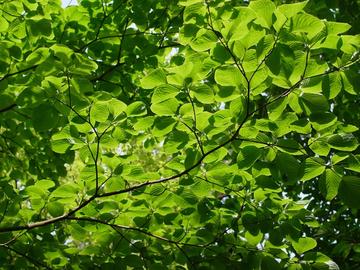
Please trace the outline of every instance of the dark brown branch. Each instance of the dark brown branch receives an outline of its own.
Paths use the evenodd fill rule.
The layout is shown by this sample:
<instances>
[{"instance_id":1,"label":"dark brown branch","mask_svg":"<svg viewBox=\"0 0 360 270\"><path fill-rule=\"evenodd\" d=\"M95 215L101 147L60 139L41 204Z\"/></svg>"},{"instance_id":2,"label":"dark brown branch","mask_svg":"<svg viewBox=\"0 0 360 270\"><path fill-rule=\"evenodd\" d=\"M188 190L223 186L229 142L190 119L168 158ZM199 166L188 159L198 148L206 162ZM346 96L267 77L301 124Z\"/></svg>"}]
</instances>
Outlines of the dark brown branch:
<instances>
[{"instance_id":1,"label":"dark brown branch","mask_svg":"<svg viewBox=\"0 0 360 270\"><path fill-rule=\"evenodd\" d=\"M45 264L39 261L38 261L24 253L7 245L3 245L0 247L2 247L9 250L26 259L35 266L40 267L51 270L53 268L51 268Z\"/></svg>"},{"instance_id":2,"label":"dark brown branch","mask_svg":"<svg viewBox=\"0 0 360 270\"><path fill-rule=\"evenodd\" d=\"M16 107L18 105L14 103L15 104L12 104L2 109L0 109L0 113L2 113L10 110Z\"/></svg>"},{"instance_id":3,"label":"dark brown branch","mask_svg":"<svg viewBox=\"0 0 360 270\"><path fill-rule=\"evenodd\" d=\"M99 35L102 28L103 27L106 20L108 18L119 9L122 5L123 4L120 4L115 8L108 14L103 13L105 14L104 15L102 19L95 35L95 38L91 41L80 48L78 51L82 51L87 47L94 43L95 42L99 40ZM127 2L126 0L125 3Z\"/></svg>"},{"instance_id":4,"label":"dark brown branch","mask_svg":"<svg viewBox=\"0 0 360 270\"><path fill-rule=\"evenodd\" d=\"M68 217L67 220L84 221L101 224L115 228L126 230L134 231L143 234L161 241L167 242L172 244L176 244L193 247L201 248L205 248L209 244L204 245L200 244L201 245L187 243L176 241L157 235L151 233L140 228L121 225L113 224L95 218L85 217Z\"/></svg>"},{"instance_id":5,"label":"dark brown branch","mask_svg":"<svg viewBox=\"0 0 360 270\"><path fill-rule=\"evenodd\" d=\"M197 122L196 111L195 107L194 102L190 94L190 90L186 87L186 89L185 89L191 104L193 113L193 128L191 130L193 133L197 141L202 154L203 156L205 153L203 147L202 142L200 138L197 133ZM185 122L184 124L187 126L187 125Z\"/></svg>"},{"instance_id":6,"label":"dark brown branch","mask_svg":"<svg viewBox=\"0 0 360 270\"><path fill-rule=\"evenodd\" d=\"M19 74L23 73L30 70L34 69L39 65L36 65L29 67L22 70L21 70L11 73L6 74L5 76L0 79L0 82L4 80L9 77Z\"/></svg>"},{"instance_id":7,"label":"dark brown branch","mask_svg":"<svg viewBox=\"0 0 360 270\"><path fill-rule=\"evenodd\" d=\"M323 73L310 76L306 77L303 77L304 75L299 79L296 83L287 89L282 93L278 96L271 100L267 102L262 106L254 110L251 114L252 115L259 111L263 110L264 108L280 99L285 97L289 95L292 91L300 86L303 81L308 80L324 76L344 69L349 67L354 64L360 60L360 58L357 59L352 61L342 66L337 69L329 69ZM306 71L306 66L304 71L303 75Z\"/></svg>"}]
</instances>

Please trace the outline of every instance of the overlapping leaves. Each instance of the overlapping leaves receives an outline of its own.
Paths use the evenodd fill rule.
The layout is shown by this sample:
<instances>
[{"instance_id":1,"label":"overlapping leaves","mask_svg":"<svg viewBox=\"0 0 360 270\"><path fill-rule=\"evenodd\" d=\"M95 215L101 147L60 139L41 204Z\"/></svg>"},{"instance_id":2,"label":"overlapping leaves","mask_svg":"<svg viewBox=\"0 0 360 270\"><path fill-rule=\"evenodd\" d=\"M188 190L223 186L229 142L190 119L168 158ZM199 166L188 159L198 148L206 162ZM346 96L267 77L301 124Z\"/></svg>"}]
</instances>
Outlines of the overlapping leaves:
<instances>
[{"instance_id":1,"label":"overlapping leaves","mask_svg":"<svg viewBox=\"0 0 360 270\"><path fill-rule=\"evenodd\" d=\"M359 186L358 129L345 104L357 99L359 37L345 34L350 28L347 23L326 22L303 11L308 1L277 6L270 0L251 1L247 7L228 2L195 0L174 2L132 1L131 5L124 2L81 1L80 5L62 9L56 1L42 2L3 3L0 15L1 51L0 70L1 150L5 161L1 166L1 187L4 191L0 206L4 214L0 226L2 246L5 251L0 258L9 263L5 266L65 268L69 265L79 268L103 267L111 269L120 265L124 268L237 269L308 269L313 266L324 269L338 269L330 253L319 253L324 226L319 224L316 203L328 200L353 209L359 209ZM41 253L39 259L30 259Z\"/></svg>"}]
</instances>

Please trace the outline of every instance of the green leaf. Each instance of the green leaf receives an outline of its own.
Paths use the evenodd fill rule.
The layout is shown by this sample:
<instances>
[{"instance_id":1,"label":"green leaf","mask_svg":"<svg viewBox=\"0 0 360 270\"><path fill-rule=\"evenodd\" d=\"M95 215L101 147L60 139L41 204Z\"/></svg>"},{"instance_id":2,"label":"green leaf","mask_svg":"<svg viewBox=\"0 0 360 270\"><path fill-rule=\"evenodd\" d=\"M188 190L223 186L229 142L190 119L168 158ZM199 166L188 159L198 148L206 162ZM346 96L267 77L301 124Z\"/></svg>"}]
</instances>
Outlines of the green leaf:
<instances>
[{"instance_id":1,"label":"green leaf","mask_svg":"<svg viewBox=\"0 0 360 270\"><path fill-rule=\"evenodd\" d=\"M157 69L155 70L154 70L140 80L141 86L142 87L146 89L151 89L163 84L166 84L166 75L162 69Z\"/></svg>"},{"instance_id":2,"label":"green leaf","mask_svg":"<svg viewBox=\"0 0 360 270\"><path fill-rule=\"evenodd\" d=\"M300 180L303 181L307 181L312 179L322 174L325 170L324 161L320 158L312 157L314 158L307 158L304 163L303 166L303 174Z\"/></svg>"},{"instance_id":3,"label":"green leaf","mask_svg":"<svg viewBox=\"0 0 360 270\"><path fill-rule=\"evenodd\" d=\"M164 116L160 117L157 117L154 122L154 125L152 131L153 135L157 137L161 137L171 132L176 124L176 121L171 117Z\"/></svg>"},{"instance_id":4,"label":"green leaf","mask_svg":"<svg viewBox=\"0 0 360 270\"><path fill-rule=\"evenodd\" d=\"M353 151L357 149L359 145L359 144L356 138L351 134L337 134L330 136L327 141L328 144L334 149L344 151Z\"/></svg>"},{"instance_id":5,"label":"green leaf","mask_svg":"<svg viewBox=\"0 0 360 270\"><path fill-rule=\"evenodd\" d=\"M351 155L347 160L345 168L349 170L354 171L360 173L360 155Z\"/></svg>"},{"instance_id":6,"label":"green leaf","mask_svg":"<svg viewBox=\"0 0 360 270\"><path fill-rule=\"evenodd\" d=\"M324 112L320 112L318 113L314 113L310 115L309 119L314 129L319 131L330 127L334 125L337 121L337 117L332 113Z\"/></svg>"},{"instance_id":7,"label":"green leaf","mask_svg":"<svg viewBox=\"0 0 360 270\"><path fill-rule=\"evenodd\" d=\"M299 238L297 241L293 240L292 239L291 243L296 252L300 255L312 249L314 249L317 245L317 241L314 239L310 237L302 237L304 238Z\"/></svg>"},{"instance_id":8,"label":"green leaf","mask_svg":"<svg viewBox=\"0 0 360 270\"><path fill-rule=\"evenodd\" d=\"M146 115L147 111L146 106L143 102L139 101L137 101L130 104L125 111L129 118L130 117L137 117Z\"/></svg>"},{"instance_id":9,"label":"green leaf","mask_svg":"<svg viewBox=\"0 0 360 270\"><path fill-rule=\"evenodd\" d=\"M254 146L245 146L244 148L240 149L240 151L237 157L237 163L239 168L242 169L247 169L251 167L261 156L262 154L262 150Z\"/></svg>"},{"instance_id":10,"label":"green leaf","mask_svg":"<svg viewBox=\"0 0 360 270\"><path fill-rule=\"evenodd\" d=\"M304 151L300 144L298 144L295 140L291 139L279 139L276 145L277 145L277 148L284 152L294 155L303 155L304 153Z\"/></svg>"},{"instance_id":11,"label":"green leaf","mask_svg":"<svg viewBox=\"0 0 360 270\"><path fill-rule=\"evenodd\" d=\"M52 46L51 45L50 49L54 54L56 58L60 59L65 65L70 65L72 61L72 56L74 55L74 51L72 50L68 47L62 44L56 44Z\"/></svg>"},{"instance_id":12,"label":"green leaf","mask_svg":"<svg viewBox=\"0 0 360 270\"><path fill-rule=\"evenodd\" d=\"M113 98L111 100L107 102L108 108L110 113L114 115L114 117L116 117L120 115L120 114L126 110L127 106L125 103L117 99Z\"/></svg>"},{"instance_id":13,"label":"green leaf","mask_svg":"<svg viewBox=\"0 0 360 270\"><path fill-rule=\"evenodd\" d=\"M42 48L38 48L30 54L27 56L26 61L29 66L37 65L42 63L49 57L50 53L49 48L43 47Z\"/></svg>"},{"instance_id":14,"label":"green leaf","mask_svg":"<svg viewBox=\"0 0 360 270\"><path fill-rule=\"evenodd\" d=\"M91 121L96 121L102 123L107 121L109 114L108 106L108 102L96 101L91 107L90 113L90 117Z\"/></svg>"},{"instance_id":15,"label":"green leaf","mask_svg":"<svg viewBox=\"0 0 360 270\"><path fill-rule=\"evenodd\" d=\"M304 111L308 114L319 112L328 111L329 109L329 105L327 99L322 95L318 94L304 93L299 99L300 106L302 107Z\"/></svg>"},{"instance_id":16,"label":"green leaf","mask_svg":"<svg viewBox=\"0 0 360 270\"><path fill-rule=\"evenodd\" d=\"M52 140L51 143L51 149L55 152L60 154L64 154L71 146L70 141L69 143L68 139L61 139L59 140Z\"/></svg>"},{"instance_id":17,"label":"green leaf","mask_svg":"<svg viewBox=\"0 0 360 270\"><path fill-rule=\"evenodd\" d=\"M142 118L138 120L134 126L134 129L137 130L145 130L149 128L153 125L154 121L154 116L148 116L143 118Z\"/></svg>"},{"instance_id":18,"label":"green leaf","mask_svg":"<svg viewBox=\"0 0 360 270\"><path fill-rule=\"evenodd\" d=\"M327 200L331 200L337 195L339 187L342 177L341 175L332 169L326 169L322 176L320 178L319 182L319 186L320 190Z\"/></svg>"},{"instance_id":19,"label":"green leaf","mask_svg":"<svg viewBox=\"0 0 360 270\"><path fill-rule=\"evenodd\" d=\"M311 150L318 155L323 156L327 156L329 153L331 149L329 145L324 138L310 138L308 142L308 144Z\"/></svg>"},{"instance_id":20,"label":"green leaf","mask_svg":"<svg viewBox=\"0 0 360 270\"><path fill-rule=\"evenodd\" d=\"M277 154L276 160L276 164L279 168L282 174L284 174L287 178L283 180L287 181L294 182L299 179L300 165L296 158L287 153L281 153L281 152Z\"/></svg>"},{"instance_id":21,"label":"green leaf","mask_svg":"<svg viewBox=\"0 0 360 270\"><path fill-rule=\"evenodd\" d=\"M287 98L282 98L272 103L268 106L269 119L273 121L277 120L284 112L284 111L287 106L288 101Z\"/></svg>"},{"instance_id":22,"label":"green leaf","mask_svg":"<svg viewBox=\"0 0 360 270\"><path fill-rule=\"evenodd\" d=\"M240 72L236 67L232 66L226 66L224 67L218 68L215 72L215 80L219 85L226 86L240 86L242 83L241 78L242 76Z\"/></svg>"},{"instance_id":23,"label":"green leaf","mask_svg":"<svg viewBox=\"0 0 360 270\"><path fill-rule=\"evenodd\" d=\"M271 27L273 22L272 19L273 13L275 9L275 5L272 1L268 0L258 0L256 1L251 1L249 5L249 9L250 7L256 13L258 17L257 19L260 23L263 26L269 28Z\"/></svg>"},{"instance_id":24,"label":"green leaf","mask_svg":"<svg viewBox=\"0 0 360 270\"><path fill-rule=\"evenodd\" d=\"M199 161L201 157L201 153L197 150L189 149L187 149L186 154L185 163L184 161L185 169L188 169L192 167Z\"/></svg>"},{"instance_id":25,"label":"green leaf","mask_svg":"<svg viewBox=\"0 0 360 270\"><path fill-rule=\"evenodd\" d=\"M59 113L52 105L48 104L42 104L37 107L33 109L32 115L32 119L34 127L37 131L43 131L51 129L57 126L57 124L60 118Z\"/></svg>"},{"instance_id":26,"label":"green leaf","mask_svg":"<svg viewBox=\"0 0 360 270\"><path fill-rule=\"evenodd\" d=\"M307 33L309 38L311 39L312 38L320 32L324 26L324 23L319 19L309 14L303 13L299 14L297 14L291 18L290 25L290 31L293 33Z\"/></svg>"},{"instance_id":27,"label":"green leaf","mask_svg":"<svg viewBox=\"0 0 360 270\"><path fill-rule=\"evenodd\" d=\"M97 70L98 66L95 61L93 61L90 59L80 54L76 53L73 58L73 65L70 69L71 72L75 74L84 75L89 75L93 72Z\"/></svg>"},{"instance_id":28,"label":"green leaf","mask_svg":"<svg viewBox=\"0 0 360 270\"><path fill-rule=\"evenodd\" d=\"M199 101L205 104L212 104L214 101L214 95L213 91L208 85L204 84L198 84L200 85L195 85L190 88L195 98Z\"/></svg>"},{"instance_id":29,"label":"green leaf","mask_svg":"<svg viewBox=\"0 0 360 270\"><path fill-rule=\"evenodd\" d=\"M329 35L337 35L342 34L350 30L351 26L350 24L342 22L327 21L325 22L327 29L327 31Z\"/></svg>"},{"instance_id":30,"label":"green leaf","mask_svg":"<svg viewBox=\"0 0 360 270\"><path fill-rule=\"evenodd\" d=\"M179 106L180 102L175 98L171 98L157 103L153 103L150 108L151 108L151 111L160 116L172 115L176 114L178 106Z\"/></svg>"},{"instance_id":31,"label":"green leaf","mask_svg":"<svg viewBox=\"0 0 360 270\"><path fill-rule=\"evenodd\" d=\"M339 195L342 201L347 205L352 208L360 209L360 178L356 176L344 176L340 184L339 189Z\"/></svg>"},{"instance_id":32,"label":"green leaf","mask_svg":"<svg viewBox=\"0 0 360 270\"><path fill-rule=\"evenodd\" d=\"M74 198L76 197L79 190L78 186L74 184L70 183L65 184L60 186L51 193L51 197L54 198Z\"/></svg>"},{"instance_id":33,"label":"green leaf","mask_svg":"<svg viewBox=\"0 0 360 270\"><path fill-rule=\"evenodd\" d=\"M256 235L251 234L248 230L247 232L246 230L245 237L248 243L252 246L257 246L255 245L259 244L263 237L263 234L260 232Z\"/></svg>"},{"instance_id":34,"label":"green leaf","mask_svg":"<svg viewBox=\"0 0 360 270\"><path fill-rule=\"evenodd\" d=\"M339 72L334 72L336 73L330 73L323 77L322 84L322 90L324 94L327 98L332 99L339 95L343 87L342 82L341 76Z\"/></svg>"},{"instance_id":35,"label":"green leaf","mask_svg":"<svg viewBox=\"0 0 360 270\"><path fill-rule=\"evenodd\" d=\"M196 51L205 51L210 49L214 47L215 46L218 39L216 35L215 35L213 31L204 29L200 29L196 34L195 38L191 40L190 44L191 48L195 50Z\"/></svg>"},{"instance_id":36,"label":"green leaf","mask_svg":"<svg viewBox=\"0 0 360 270\"><path fill-rule=\"evenodd\" d=\"M284 4L277 7L278 10L284 15L288 18L290 18L299 13L303 10L309 1L305 1L301 2L288 4Z\"/></svg>"},{"instance_id":37,"label":"green leaf","mask_svg":"<svg viewBox=\"0 0 360 270\"><path fill-rule=\"evenodd\" d=\"M158 103L166 100L172 98L176 97L180 92L178 88L175 87L168 84L164 84L166 85L163 85L156 87L152 96L151 101L154 105L154 103Z\"/></svg>"},{"instance_id":38,"label":"green leaf","mask_svg":"<svg viewBox=\"0 0 360 270\"><path fill-rule=\"evenodd\" d=\"M64 205L59 202L55 201L48 203L48 205L47 207L49 212L51 216L56 217L60 216L64 214Z\"/></svg>"},{"instance_id":39,"label":"green leaf","mask_svg":"<svg viewBox=\"0 0 360 270\"><path fill-rule=\"evenodd\" d=\"M6 32L9 26L9 24L7 20L2 16L0 16L0 32Z\"/></svg>"},{"instance_id":40,"label":"green leaf","mask_svg":"<svg viewBox=\"0 0 360 270\"><path fill-rule=\"evenodd\" d=\"M354 95L358 95L358 94L360 91L359 87L357 83L357 74L355 74L350 70L346 70L345 72L341 72L341 76L344 90L350 94Z\"/></svg>"},{"instance_id":41,"label":"green leaf","mask_svg":"<svg viewBox=\"0 0 360 270\"><path fill-rule=\"evenodd\" d=\"M39 36L48 37L52 35L51 21L42 17L38 16L34 16L29 20L26 21L29 31L30 32L32 36Z\"/></svg>"}]
</instances>

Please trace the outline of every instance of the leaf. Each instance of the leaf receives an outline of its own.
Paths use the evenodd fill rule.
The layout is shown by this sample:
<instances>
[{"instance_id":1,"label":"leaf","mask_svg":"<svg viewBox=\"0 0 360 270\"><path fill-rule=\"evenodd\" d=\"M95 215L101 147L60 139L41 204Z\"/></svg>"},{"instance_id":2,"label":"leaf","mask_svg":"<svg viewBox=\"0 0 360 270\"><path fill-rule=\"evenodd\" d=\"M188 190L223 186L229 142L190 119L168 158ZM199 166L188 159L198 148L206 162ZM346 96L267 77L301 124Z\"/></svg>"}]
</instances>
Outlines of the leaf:
<instances>
[{"instance_id":1,"label":"leaf","mask_svg":"<svg viewBox=\"0 0 360 270\"><path fill-rule=\"evenodd\" d=\"M242 169L247 169L251 167L261 156L262 154L262 150L254 146L245 146L244 148L240 149L240 151L237 157L237 163L239 168Z\"/></svg>"},{"instance_id":2,"label":"leaf","mask_svg":"<svg viewBox=\"0 0 360 270\"><path fill-rule=\"evenodd\" d=\"M179 106L180 102L175 98L171 98L157 103L153 103L150 108L151 108L151 111L160 116L172 115L176 114L178 106Z\"/></svg>"},{"instance_id":3,"label":"leaf","mask_svg":"<svg viewBox=\"0 0 360 270\"><path fill-rule=\"evenodd\" d=\"M347 160L347 162L345 166L346 169L354 171L360 173L360 155L351 155Z\"/></svg>"},{"instance_id":4,"label":"leaf","mask_svg":"<svg viewBox=\"0 0 360 270\"><path fill-rule=\"evenodd\" d=\"M130 104L125 111L129 118L130 117L137 117L146 115L147 111L146 106L143 102L139 101L137 101Z\"/></svg>"},{"instance_id":5,"label":"leaf","mask_svg":"<svg viewBox=\"0 0 360 270\"><path fill-rule=\"evenodd\" d=\"M342 178L342 176L338 173L332 169L326 169L322 176L320 178L319 182L319 186L320 190L327 200L331 200L337 195L339 186Z\"/></svg>"},{"instance_id":6,"label":"leaf","mask_svg":"<svg viewBox=\"0 0 360 270\"><path fill-rule=\"evenodd\" d=\"M304 163L303 166L303 174L300 180L303 181L307 181L312 179L322 174L325 170L324 162L321 158L317 158L316 157L312 158L307 158Z\"/></svg>"},{"instance_id":7,"label":"leaf","mask_svg":"<svg viewBox=\"0 0 360 270\"><path fill-rule=\"evenodd\" d=\"M264 235L260 232L256 235L251 234L248 230L247 232L246 230L245 237L247 241L251 246L255 246L262 240L263 236Z\"/></svg>"},{"instance_id":8,"label":"leaf","mask_svg":"<svg viewBox=\"0 0 360 270\"><path fill-rule=\"evenodd\" d=\"M68 140L69 139L62 139L58 140L52 140L51 143L51 149L56 153L62 154L66 153L66 152L71 146L71 145Z\"/></svg>"},{"instance_id":9,"label":"leaf","mask_svg":"<svg viewBox=\"0 0 360 270\"><path fill-rule=\"evenodd\" d=\"M97 70L98 66L95 61L92 60L80 54L76 53L73 58L73 65L70 69L72 73L82 75L89 75L93 72Z\"/></svg>"},{"instance_id":10,"label":"leaf","mask_svg":"<svg viewBox=\"0 0 360 270\"><path fill-rule=\"evenodd\" d=\"M319 94L305 93L299 99L300 106L302 107L304 111L308 114L319 112L328 111L329 109L329 105L327 100L323 95Z\"/></svg>"},{"instance_id":11,"label":"leaf","mask_svg":"<svg viewBox=\"0 0 360 270\"><path fill-rule=\"evenodd\" d=\"M279 139L276 145L278 149L284 152L294 155L301 155L305 154L302 152L304 151L300 144L295 141L296 140L290 139Z\"/></svg>"},{"instance_id":12,"label":"leaf","mask_svg":"<svg viewBox=\"0 0 360 270\"><path fill-rule=\"evenodd\" d=\"M60 216L64 214L64 205L59 202L55 201L48 203L48 205L47 207L49 212L51 216L56 217Z\"/></svg>"},{"instance_id":13,"label":"leaf","mask_svg":"<svg viewBox=\"0 0 360 270\"><path fill-rule=\"evenodd\" d=\"M251 1L249 5L249 9L250 7L256 13L258 17L258 21L260 22L262 26L269 28L272 26L272 16L275 9L275 5L272 1L268 0L259 0L257 1Z\"/></svg>"},{"instance_id":14,"label":"leaf","mask_svg":"<svg viewBox=\"0 0 360 270\"><path fill-rule=\"evenodd\" d=\"M266 55L269 54L273 47L275 42L274 36L269 34L270 35L265 35L265 36L261 38L256 47L256 52L257 58L262 60L265 59Z\"/></svg>"},{"instance_id":15,"label":"leaf","mask_svg":"<svg viewBox=\"0 0 360 270\"><path fill-rule=\"evenodd\" d=\"M154 125L152 131L153 135L157 137L161 137L171 132L176 124L176 121L172 118L167 116L163 116L161 117L157 117L154 122Z\"/></svg>"},{"instance_id":16,"label":"leaf","mask_svg":"<svg viewBox=\"0 0 360 270\"><path fill-rule=\"evenodd\" d=\"M358 95L358 94L360 91L359 87L357 84L357 74L355 74L350 70L346 70L345 72L341 72L341 76L344 90L350 94L354 95Z\"/></svg>"},{"instance_id":17,"label":"leaf","mask_svg":"<svg viewBox=\"0 0 360 270\"><path fill-rule=\"evenodd\" d=\"M194 39L191 40L190 44L191 48L195 50L196 51L205 51L210 49L214 47L215 46L218 39L216 35L215 35L213 31L204 29L200 29L197 33Z\"/></svg>"},{"instance_id":18,"label":"leaf","mask_svg":"<svg viewBox=\"0 0 360 270\"><path fill-rule=\"evenodd\" d=\"M287 176L286 181L295 182L299 177L300 167L300 163L298 163L297 159L290 155L291 154L283 153L279 152L276 157L276 164L279 168L282 174L284 174Z\"/></svg>"},{"instance_id":19,"label":"leaf","mask_svg":"<svg viewBox=\"0 0 360 270\"><path fill-rule=\"evenodd\" d=\"M350 24L342 22L327 21L325 22L327 29L327 33L330 35L337 35L342 34L350 30L351 26Z\"/></svg>"},{"instance_id":20,"label":"leaf","mask_svg":"<svg viewBox=\"0 0 360 270\"><path fill-rule=\"evenodd\" d=\"M359 145L359 144L356 138L351 134L337 134L330 136L327 141L331 148L338 150L345 151L353 151L357 149Z\"/></svg>"},{"instance_id":21,"label":"leaf","mask_svg":"<svg viewBox=\"0 0 360 270\"><path fill-rule=\"evenodd\" d=\"M360 209L360 178L356 176L344 176L340 184L339 189L339 196L343 202L351 208Z\"/></svg>"},{"instance_id":22,"label":"leaf","mask_svg":"<svg viewBox=\"0 0 360 270\"><path fill-rule=\"evenodd\" d=\"M197 100L205 104L212 104L214 101L214 95L213 91L208 85L204 84L198 84L200 85L196 85L192 86L190 90L194 93L193 94Z\"/></svg>"},{"instance_id":23,"label":"leaf","mask_svg":"<svg viewBox=\"0 0 360 270\"><path fill-rule=\"evenodd\" d=\"M272 103L268 106L269 119L273 121L277 120L284 112L284 111L287 106L288 101L287 98L282 98Z\"/></svg>"},{"instance_id":24,"label":"leaf","mask_svg":"<svg viewBox=\"0 0 360 270\"><path fill-rule=\"evenodd\" d=\"M108 106L108 102L96 101L91 107L90 113L90 117L91 121L96 121L102 123L107 121L109 114Z\"/></svg>"},{"instance_id":25,"label":"leaf","mask_svg":"<svg viewBox=\"0 0 360 270\"><path fill-rule=\"evenodd\" d=\"M319 138L313 139L315 138L310 138L308 142L308 144L311 150L318 155L323 156L327 156L329 153L331 149L328 143L323 138Z\"/></svg>"},{"instance_id":26,"label":"leaf","mask_svg":"<svg viewBox=\"0 0 360 270\"><path fill-rule=\"evenodd\" d=\"M54 107L49 104L42 104L37 107L33 109L32 115L32 119L34 127L37 131L43 131L48 130L54 128L57 124L60 118L59 113Z\"/></svg>"},{"instance_id":27,"label":"leaf","mask_svg":"<svg viewBox=\"0 0 360 270\"><path fill-rule=\"evenodd\" d=\"M302 13L298 14L297 14L291 18L290 25L290 31L294 33L300 32L303 33L307 33L309 38L311 39L312 38L321 31L324 26L324 23L319 19L309 14Z\"/></svg>"},{"instance_id":28,"label":"leaf","mask_svg":"<svg viewBox=\"0 0 360 270\"><path fill-rule=\"evenodd\" d=\"M140 80L141 87L145 88L146 89L151 89L163 84L166 84L166 75L162 69L158 69L151 71L151 72Z\"/></svg>"},{"instance_id":29,"label":"leaf","mask_svg":"<svg viewBox=\"0 0 360 270\"><path fill-rule=\"evenodd\" d=\"M309 119L314 129L319 131L330 127L337 123L337 117L332 113L324 112L320 112L318 113L314 113L310 115Z\"/></svg>"},{"instance_id":30,"label":"leaf","mask_svg":"<svg viewBox=\"0 0 360 270\"><path fill-rule=\"evenodd\" d=\"M302 237L304 238L300 238L296 241L292 240L291 243L296 252L300 255L310 250L315 248L317 245L317 244L316 240L310 237Z\"/></svg>"},{"instance_id":31,"label":"leaf","mask_svg":"<svg viewBox=\"0 0 360 270\"><path fill-rule=\"evenodd\" d=\"M7 20L2 16L0 16L0 32L6 32L9 26L9 24Z\"/></svg>"},{"instance_id":32,"label":"leaf","mask_svg":"<svg viewBox=\"0 0 360 270\"><path fill-rule=\"evenodd\" d=\"M35 16L28 20L26 21L29 30L32 36L39 36L48 37L52 34L51 21L42 17L39 17L41 18ZM37 17L36 18L36 19L33 18Z\"/></svg>"},{"instance_id":33,"label":"leaf","mask_svg":"<svg viewBox=\"0 0 360 270\"><path fill-rule=\"evenodd\" d=\"M185 169L187 169L191 168L199 161L201 157L201 153L199 151L191 149L188 149L186 152L186 156L184 164L185 165Z\"/></svg>"},{"instance_id":34,"label":"leaf","mask_svg":"<svg viewBox=\"0 0 360 270\"><path fill-rule=\"evenodd\" d=\"M278 10L284 15L288 18L290 18L299 13L303 10L309 1L305 1L301 2L288 4L284 4L277 7Z\"/></svg>"},{"instance_id":35,"label":"leaf","mask_svg":"<svg viewBox=\"0 0 360 270\"><path fill-rule=\"evenodd\" d=\"M120 114L126 110L127 106L125 103L117 99L113 98L111 100L107 102L108 108L110 113L114 115L114 117L116 117L120 115Z\"/></svg>"},{"instance_id":36,"label":"leaf","mask_svg":"<svg viewBox=\"0 0 360 270\"><path fill-rule=\"evenodd\" d=\"M42 63L49 57L50 53L49 48L43 47L42 48L38 48L30 54L27 56L26 61L29 66L37 65Z\"/></svg>"},{"instance_id":37,"label":"leaf","mask_svg":"<svg viewBox=\"0 0 360 270\"><path fill-rule=\"evenodd\" d=\"M180 92L178 88L175 87L168 84L164 84L166 85L163 85L156 87L152 96L151 100L152 104L161 102L171 98L175 98Z\"/></svg>"},{"instance_id":38,"label":"leaf","mask_svg":"<svg viewBox=\"0 0 360 270\"><path fill-rule=\"evenodd\" d=\"M73 54L74 56L74 51L72 50L68 47L62 44L56 44L52 46L51 45L50 49L54 54L56 58L60 59L65 65L71 65L72 59Z\"/></svg>"},{"instance_id":39,"label":"leaf","mask_svg":"<svg viewBox=\"0 0 360 270\"><path fill-rule=\"evenodd\" d=\"M240 79L242 76L240 72L236 67L232 66L227 66L219 68L215 71L215 80L219 85L226 86L240 86L241 84L241 79Z\"/></svg>"},{"instance_id":40,"label":"leaf","mask_svg":"<svg viewBox=\"0 0 360 270\"><path fill-rule=\"evenodd\" d=\"M67 183L60 186L51 193L51 197L54 198L75 198L79 189L77 185L71 183Z\"/></svg>"},{"instance_id":41,"label":"leaf","mask_svg":"<svg viewBox=\"0 0 360 270\"><path fill-rule=\"evenodd\" d=\"M336 73L331 73L324 76L322 82L322 90L324 94L327 98L332 99L339 95L343 87L342 82L341 76L339 72L334 72Z\"/></svg>"}]
</instances>

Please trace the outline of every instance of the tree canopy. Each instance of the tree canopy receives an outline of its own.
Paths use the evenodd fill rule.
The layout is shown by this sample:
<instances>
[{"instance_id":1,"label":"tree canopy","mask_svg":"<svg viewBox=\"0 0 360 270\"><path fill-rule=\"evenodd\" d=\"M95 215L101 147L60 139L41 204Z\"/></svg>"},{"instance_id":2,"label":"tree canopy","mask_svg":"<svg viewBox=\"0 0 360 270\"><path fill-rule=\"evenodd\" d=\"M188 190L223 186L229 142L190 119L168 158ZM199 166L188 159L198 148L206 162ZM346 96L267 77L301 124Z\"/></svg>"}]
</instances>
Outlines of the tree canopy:
<instances>
[{"instance_id":1,"label":"tree canopy","mask_svg":"<svg viewBox=\"0 0 360 270\"><path fill-rule=\"evenodd\" d=\"M2 0L0 7L0 269L290 269L360 269L360 185L359 118L360 68L359 1L286 1L255 0L80 0L77 5L62 7L60 0Z\"/></svg>"}]
</instances>

